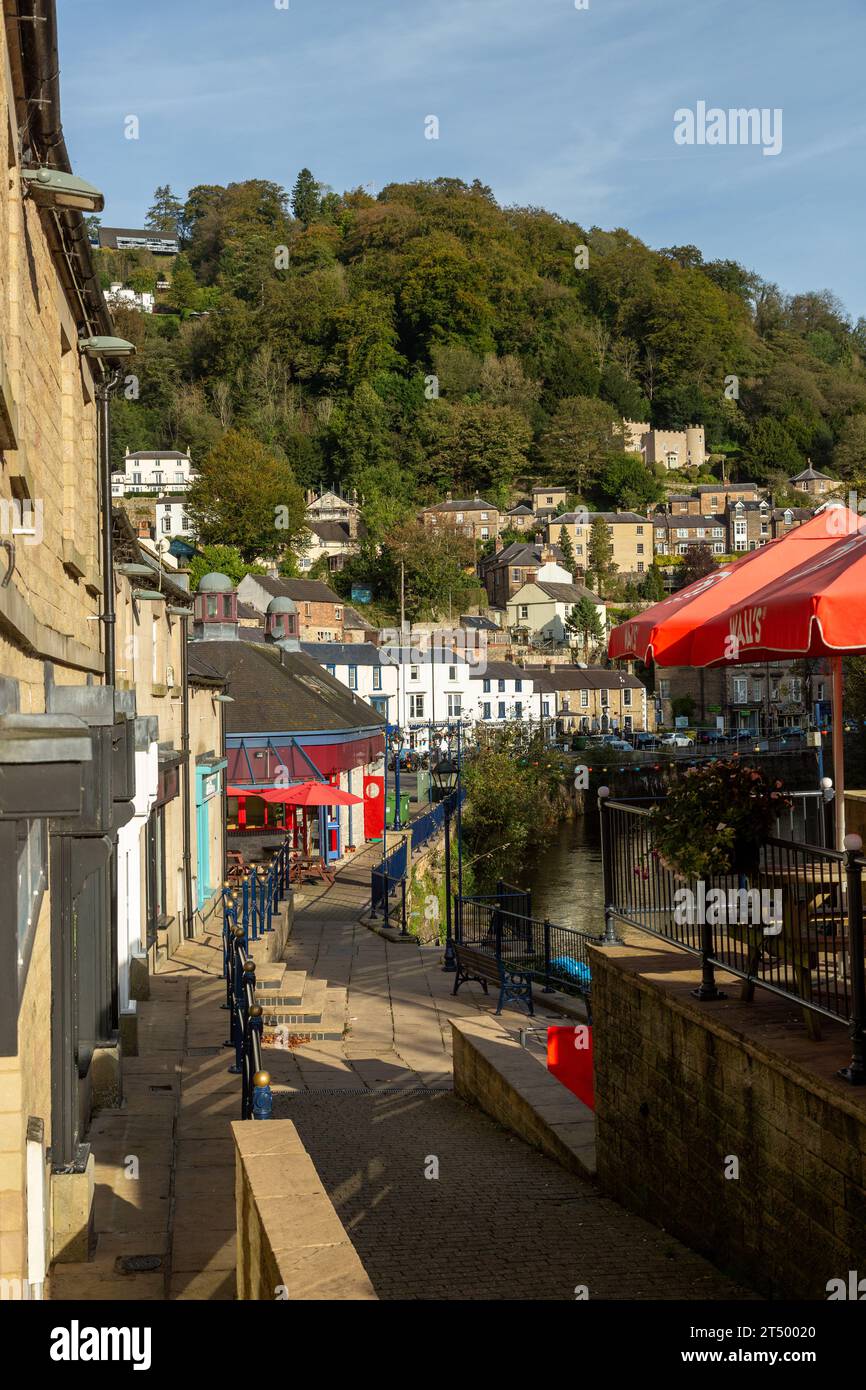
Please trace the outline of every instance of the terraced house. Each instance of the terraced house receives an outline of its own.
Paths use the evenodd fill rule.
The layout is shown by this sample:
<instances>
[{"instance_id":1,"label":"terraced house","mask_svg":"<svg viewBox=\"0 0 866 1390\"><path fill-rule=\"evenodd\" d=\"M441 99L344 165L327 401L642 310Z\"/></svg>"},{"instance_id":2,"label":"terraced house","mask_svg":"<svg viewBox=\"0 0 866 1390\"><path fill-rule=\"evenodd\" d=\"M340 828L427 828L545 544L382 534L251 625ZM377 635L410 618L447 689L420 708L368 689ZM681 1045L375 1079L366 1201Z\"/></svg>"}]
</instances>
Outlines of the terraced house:
<instances>
[{"instance_id":1,"label":"terraced house","mask_svg":"<svg viewBox=\"0 0 866 1390\"><path fill-rule=\"evenodd\" d=\"M94 270L83 218L69 187L71 168L60 117L54 0L5 1L0 32L0 130L4 175L0 191L0 479L3 579L0 592L0 954L0 1276L22 1296L39 1296L51 1258L72 1258L85 1239L93 1165L83 1138L90 1106L106 1074L113 1079L117 1020L112 935L112 891L118 829L132 816L135 746L134 703L114 690L113 586L110 561L110 475L106 448L99 449L98 409L116 363L100 342L114 332Z\"/></svg>"}]
</instances>

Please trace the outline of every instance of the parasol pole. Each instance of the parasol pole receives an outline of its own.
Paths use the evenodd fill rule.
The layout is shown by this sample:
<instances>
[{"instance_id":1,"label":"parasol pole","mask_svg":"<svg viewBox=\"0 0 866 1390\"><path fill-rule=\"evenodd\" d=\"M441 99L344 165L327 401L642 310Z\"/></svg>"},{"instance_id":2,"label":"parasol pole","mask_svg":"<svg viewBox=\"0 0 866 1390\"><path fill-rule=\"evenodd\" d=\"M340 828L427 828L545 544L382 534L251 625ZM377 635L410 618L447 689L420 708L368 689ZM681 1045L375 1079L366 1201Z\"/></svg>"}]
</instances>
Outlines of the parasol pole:
<instances>
[{"instance_id":1,"label":"parasol pole","mask_svg":"<svg viewBox=\"0 0 866 1390\"><path fill-rule=\"evenodd\" d=\"M843 713L843 658L840 654L831 656L832 684L833 731L833 758L835 801L836 848L840 850L844 849L845 825L844 788L844 736Z\"/></svg>"}]
</instances>

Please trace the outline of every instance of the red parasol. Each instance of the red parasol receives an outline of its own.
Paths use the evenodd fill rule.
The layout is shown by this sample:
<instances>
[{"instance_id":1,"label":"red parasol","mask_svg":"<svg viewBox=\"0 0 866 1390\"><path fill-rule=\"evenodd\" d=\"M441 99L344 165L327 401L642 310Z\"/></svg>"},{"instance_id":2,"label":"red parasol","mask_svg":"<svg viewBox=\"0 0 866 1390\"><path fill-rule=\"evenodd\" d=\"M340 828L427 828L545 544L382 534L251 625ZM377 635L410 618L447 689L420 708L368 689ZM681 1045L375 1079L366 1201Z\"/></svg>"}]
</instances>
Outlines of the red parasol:
<instances>
[{"instance_id":1,"label":"red parasol","mask_svg":"<svg viewBox=\"0 0 866 1390\"><path fill-rule=\"evenodd\" d=\"M255 796L268 803L312 807L338 805L361 804L362 797L349 793L329 783L307 782L284 787L270 788L244 787L229 786L226 793L230 796Z\"/></svg>"},{"instance_id":2,"label":"red parasol","mask_svg":"<svg viewBox=\"0 0 866 1390\"><path fill-rule=\"evenodd\" d=\"M264 800L303 807L361 804L364 798L343 790L329 783L315 782L310 781L284 788L273 789L264 794Z\"/></svg>"},{"instance_id":3,"label":"red parasol","mask_svg":"<svg viewBox=\"0 0 866 1390\"><path fill-rule=\"evenodd\" d=\"M830 656L833 672L834 758L837 833L840 848L844 831L844 770L842 750L842 654L866 652L866 519L843 506L829 505L800 527L663 601L612 631L609 644L610 657L634 656L663 665L713 666L740 662L773 661L788 656Z\"/></svg>"}]
</instances>

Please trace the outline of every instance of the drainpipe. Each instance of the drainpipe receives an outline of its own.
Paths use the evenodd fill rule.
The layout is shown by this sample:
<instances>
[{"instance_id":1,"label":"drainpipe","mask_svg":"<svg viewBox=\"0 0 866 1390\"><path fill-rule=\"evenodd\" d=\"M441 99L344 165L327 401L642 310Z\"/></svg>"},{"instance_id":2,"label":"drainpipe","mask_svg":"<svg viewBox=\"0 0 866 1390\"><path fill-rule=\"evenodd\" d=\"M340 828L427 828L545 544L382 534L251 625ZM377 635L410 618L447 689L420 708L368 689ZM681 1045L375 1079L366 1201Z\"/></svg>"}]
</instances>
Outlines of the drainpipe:
<instances>
[{"instance_id":1,"label":"drainpipe","mask_svg":"<svg viewBox=\"0 0 866 1390\"><path fill-rule=\"evenodd\" d=\"M98 429L99 481L102 518L101 553L103 577L103 598L101 620L104 630L105 684L113 687L115 683L116 651L116 616L114 586L111 490L109 402L110 392L120 379L120 371L110 372L103 367L103 378L96 388L99 410Z\"/></svg>"},{"instance_id":2,"label":"drainpipe","mask_svg":"<svg viewBox=\"0 0 866 1390\"><path fill-rule=\"evenodd\" d=\"M184 913L183 936L188 937L194 936L194 911L192 897L192 881L190 823L192 813L189 718L188 636L186 619L180 619L181 652L182 716L181 739L183 792L183 825L182 848L184 891Z\"/></svg>"}]
</instances>

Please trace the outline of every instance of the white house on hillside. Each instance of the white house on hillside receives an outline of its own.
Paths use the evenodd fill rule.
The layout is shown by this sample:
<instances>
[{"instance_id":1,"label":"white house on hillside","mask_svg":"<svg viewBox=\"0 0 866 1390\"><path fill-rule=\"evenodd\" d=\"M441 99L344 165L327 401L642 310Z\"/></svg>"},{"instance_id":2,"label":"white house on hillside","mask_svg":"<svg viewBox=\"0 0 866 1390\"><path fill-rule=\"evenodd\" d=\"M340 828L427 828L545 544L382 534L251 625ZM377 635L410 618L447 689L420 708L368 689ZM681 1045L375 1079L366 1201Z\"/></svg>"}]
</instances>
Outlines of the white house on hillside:
<instances>
[{"instance_id":1,"label":"white house on hillside","mask_svg":"<svg viewBox=\"0 0 866 1390\"><path fill-rule=\"evenodd\" d=\"M560 565L552 562L540 567L535 579L521 586L509 600L507 606L509 628L525 628L531 636L560 643L577 641L567 632L566 621L572 610L583 598L590 598L603 626L606 620L606 609L603 600L584 585L573 582L571 574Z\"/></svg>"},{"instance_id":2,"label":"white house on hillside","mask_svg":"<svg viewBox=\"0 0 866 1390\"><path fill-rule=\"evenodd\" d=\"M162 493L182 493L188 491L195 474L189 453L171 450L144 450L131 453L127 450L122 467L112 473L112 498L136 496L158 495Z\"/></svg>"}]
</instances>

